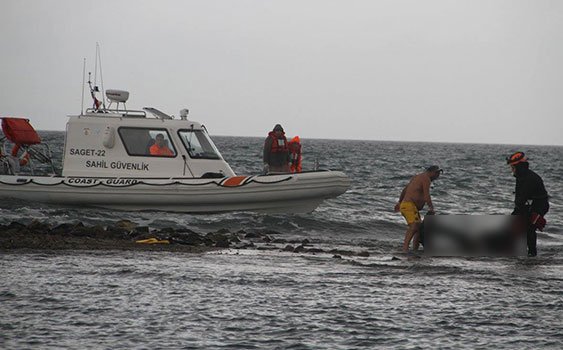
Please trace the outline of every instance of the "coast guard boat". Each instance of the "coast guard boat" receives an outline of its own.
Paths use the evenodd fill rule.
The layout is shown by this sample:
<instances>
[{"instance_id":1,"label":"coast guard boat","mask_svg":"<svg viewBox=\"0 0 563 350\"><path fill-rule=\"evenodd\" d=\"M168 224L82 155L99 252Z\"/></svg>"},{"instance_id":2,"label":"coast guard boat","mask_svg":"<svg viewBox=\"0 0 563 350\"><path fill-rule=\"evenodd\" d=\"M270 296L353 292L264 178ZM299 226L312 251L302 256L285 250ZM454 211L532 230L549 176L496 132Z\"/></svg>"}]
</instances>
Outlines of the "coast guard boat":
<instances>
[{"instance_id":1,"label":"coast guard boat","mask_svg":"<svg viewBox=\"0 0 563 350\"><path fill-rule=\"evenodd\" d=\"M69 206L89 206L123 210L155 210L192 213L238 211L279 212L300 213L313 211L324 200L344 193L350 186L350 179L342 172L325 170L261 175L237 175L223 158L203 125L187 118L188 111L182 109L179 120L156 109L128 110L125 105L130 93L120 90L106 90L108 107L97 100L93 92L94 107L70 117L67 124L62 166L60 172L54 165L48 145L44 144L27 119L2 116L3 143L0 152L0 198L6 200L10 198ZM49 168L48 175L36 175L36 165Z\"/></svg>"}]
</instances>

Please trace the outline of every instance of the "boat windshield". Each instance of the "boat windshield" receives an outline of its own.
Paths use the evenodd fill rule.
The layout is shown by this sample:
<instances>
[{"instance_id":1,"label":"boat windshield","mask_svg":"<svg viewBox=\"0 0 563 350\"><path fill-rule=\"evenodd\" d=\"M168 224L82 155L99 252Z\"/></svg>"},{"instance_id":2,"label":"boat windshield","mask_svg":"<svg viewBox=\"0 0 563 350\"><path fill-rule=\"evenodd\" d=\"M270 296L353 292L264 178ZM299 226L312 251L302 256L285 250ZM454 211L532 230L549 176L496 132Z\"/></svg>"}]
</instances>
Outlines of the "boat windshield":
<instances>
[{"instance_id":1,"label":"boat windshield","mask_svg":"<svg viewBox=\"0 0 563 350\"><path fill-rule=\"evenodd\" d=\"M218 151L212 141L207 134L202 130L179 130L178 133L191 158L204 159L221 159Z\"/></svg>"}]
</instances>

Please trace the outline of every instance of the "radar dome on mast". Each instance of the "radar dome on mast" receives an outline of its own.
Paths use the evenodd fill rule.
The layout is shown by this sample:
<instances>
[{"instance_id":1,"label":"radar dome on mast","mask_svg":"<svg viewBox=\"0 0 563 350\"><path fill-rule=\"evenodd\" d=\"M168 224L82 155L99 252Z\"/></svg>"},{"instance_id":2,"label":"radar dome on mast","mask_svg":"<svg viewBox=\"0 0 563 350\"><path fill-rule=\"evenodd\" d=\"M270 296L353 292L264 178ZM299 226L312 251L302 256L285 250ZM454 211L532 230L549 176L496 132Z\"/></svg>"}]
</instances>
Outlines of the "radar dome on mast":
<instances>
[{"instance_id":1,"label":"radar dome on mast","mask_svg":"<svg viewBox=\"0 0 563 350\"><path fill-rule=\"evenodd\" d=\"M110 105L107 107L110 108L112 103L117 103L117 108L119 111L119 103L123 103L123 104L126 110L125 101L126 103L129 97L129 92L127 91L121 90L109 89L107 90L106 91L106 96L110 102Z\"/></svg>"},{"instance_id":2,"label":"radar dome on mast","mask_svg":"<svg viewBox=\"0 0 563 350\"><path fill-rule=\"evenodd\" d=\"M123 103L127 102L127 101L129 97L129 93L128 91L120 90L113 90L115 89L109 90L110 89L106 90L106 97L112 102Z\"/></svg>"}]
</instances>

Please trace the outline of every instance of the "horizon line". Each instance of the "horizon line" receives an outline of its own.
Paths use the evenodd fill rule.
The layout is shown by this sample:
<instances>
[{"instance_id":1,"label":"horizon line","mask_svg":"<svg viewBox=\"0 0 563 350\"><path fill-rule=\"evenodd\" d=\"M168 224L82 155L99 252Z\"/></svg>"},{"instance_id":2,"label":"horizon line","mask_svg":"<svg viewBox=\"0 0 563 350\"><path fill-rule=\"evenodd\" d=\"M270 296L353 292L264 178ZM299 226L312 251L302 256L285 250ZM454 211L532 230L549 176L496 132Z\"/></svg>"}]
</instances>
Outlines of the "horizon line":
<instances>
[{"instance_id":1,"label":"horizon line","mask_svg":"<svg viewBox=\"0 0 563 350\"><path fill-rule=\"evenodd\" d=\"M511 146L530 146L553 147L563 147L563 144L542 144L522 143L518 144L514 143L492 142L482 142L460 141L455 142L451 141L433 141L411 140L400 140L368 139L340 138L331 138L309 137L300 136L301 139L318 140L327 140L350 141L362 141L379 142L402 143L416 143L439 144L456 144L479 145L488 145ZM216 136L223 137L235 137L258 138L266 138L267 136L239 135L225 135L215 134L213 135L209 134L214 137ZM38 131L67 132L64 130L56 130L38 129Z\"/></svg>"}]
</instances>

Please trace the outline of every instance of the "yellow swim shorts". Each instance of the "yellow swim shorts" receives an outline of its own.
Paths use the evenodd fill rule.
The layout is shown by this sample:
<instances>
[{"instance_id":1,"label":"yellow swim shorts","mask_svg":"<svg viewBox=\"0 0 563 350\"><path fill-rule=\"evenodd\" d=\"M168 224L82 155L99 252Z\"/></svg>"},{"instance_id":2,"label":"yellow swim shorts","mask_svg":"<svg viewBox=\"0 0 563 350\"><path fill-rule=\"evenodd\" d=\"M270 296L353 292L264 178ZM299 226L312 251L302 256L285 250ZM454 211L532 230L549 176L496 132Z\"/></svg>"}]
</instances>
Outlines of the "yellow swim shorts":
<instances>
[{"instance_id":1,"label":"yellow swim shorts","mask_svg":"<svg viewBox=\"0 0 563 350\"><path fill-rule=\"evenodd\" d=\"M408 225L409 225L416 222L421 222L421 220L419 212L414 202L401 202L400 205L400 211L406 220Z\"/></svg>"}]
</instances>

